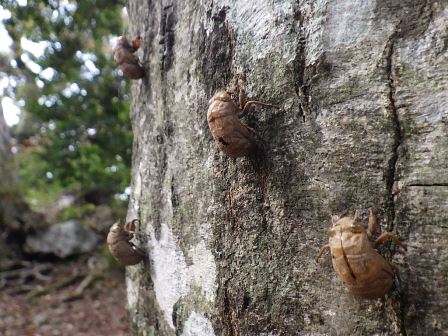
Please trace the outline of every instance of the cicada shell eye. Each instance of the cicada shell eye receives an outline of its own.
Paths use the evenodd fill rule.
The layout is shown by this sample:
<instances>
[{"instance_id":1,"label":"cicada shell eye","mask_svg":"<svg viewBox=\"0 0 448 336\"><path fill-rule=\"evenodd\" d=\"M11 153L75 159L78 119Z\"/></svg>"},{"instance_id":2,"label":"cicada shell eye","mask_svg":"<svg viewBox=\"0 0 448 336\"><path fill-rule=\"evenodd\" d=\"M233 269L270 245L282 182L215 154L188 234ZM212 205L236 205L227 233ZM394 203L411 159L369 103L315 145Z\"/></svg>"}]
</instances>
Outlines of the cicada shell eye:
<instances>
[{"instance_id":1,"label":"cicada shell eye","mask_svg":"<svg viewBox=\"0 0 448 336\"><path fill-rule=\"evenodd\" d=\"M131 41L132 47L135 49L139 49L139 48L142 44L143 40L139 34L138 36Z\"/></svg>"},{"instance_id":2,"label":"cicada shell eye","mask_svg":"<svg viewBox=\"0 0 448 336\"><path fill-rule=\"evenodd\" d=\"M132 234L136 232L137 228L137 224L139 224L139 220L137 219L135 219L131 221L126 223L126 225L124 227L125 231Z\"/></svg>"}]
</instances>

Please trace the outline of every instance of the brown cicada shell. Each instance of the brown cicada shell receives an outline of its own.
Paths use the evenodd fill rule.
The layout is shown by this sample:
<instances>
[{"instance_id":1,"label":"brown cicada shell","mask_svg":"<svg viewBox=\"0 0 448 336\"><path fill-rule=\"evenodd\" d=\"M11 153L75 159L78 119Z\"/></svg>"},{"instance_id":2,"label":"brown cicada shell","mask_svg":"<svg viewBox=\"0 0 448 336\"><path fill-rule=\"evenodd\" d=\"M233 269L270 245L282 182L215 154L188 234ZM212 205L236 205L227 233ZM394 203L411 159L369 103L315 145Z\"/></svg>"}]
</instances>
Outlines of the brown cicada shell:
<instances>
[{"instance_id":1,"label":"brown cicada shell","mask_svg":"<svg viewBox=\"0 0 448 336\"><path fill-rule=\"evenodd\" d=\"M369 299L374 299L383 297L392 287L394 278L398 271L394 266L384 259L377 251L375 247L384 242L386 238L390 237L398 244L404 248L407 247L400 242L396 236L386 231L373 243L370 238L378 227L377 218L373 210L370 210L368 229L357 223L356 212L354 217L346 216L333 221L333 225L330 230L329 244L322 247L319 254L316 258L316 263L325 251L330 250L334 269L346 287L354 294L361 297Z\"/></svg>"},{"instance_id":2,"label":"brown cicada shell","mask_svg":"<svg viewBox=\"0 0 448 336\"><path fill-rule=\"evenodd\" d=\"M126 37L122 36L118 39L117 45L114 50L114 59L117 64L122 72L123 72L124 76L130 79L139 79L145 76L145 72L137 56L134 54L138 49L142 43L141 37L139 36L133 40L132 40L130 44Z\"/></svg>"},{"instance_id":3,"label":"brown cicada shell","mask_svg":"<svg viewBox=\"0 0 448 336\"><path fill-rule=\"evenodd\" d=\"M239 95L240 107L233 102L229 93L223 90L216 93L209 101L209 107L207 115L208 124L214 139L219 148L225 153L232 157L237 157L248 156L255 152L258 147L254 131L245 125L239 119L248 113L252 106L257 105L261 106L276 107L276 106L256 101L244 101L244 90L240 88L240 97Z\"/></svg>"},{"instance_id":4,"label":"brown cicada shell","mask_svg":"<svg viewBox=\"0 0 448 336\"><path fill-rule=\"evenodd\" d=\"M107 237L107 242L109 250L111 254L121 265L125 266L134 265L140 262L146 255L140 250L130 241L134 236L136 224L139 221L135 219L132 221L125 224L120 222L114 223L111 228Z\"/></svg>"}]
</instances>

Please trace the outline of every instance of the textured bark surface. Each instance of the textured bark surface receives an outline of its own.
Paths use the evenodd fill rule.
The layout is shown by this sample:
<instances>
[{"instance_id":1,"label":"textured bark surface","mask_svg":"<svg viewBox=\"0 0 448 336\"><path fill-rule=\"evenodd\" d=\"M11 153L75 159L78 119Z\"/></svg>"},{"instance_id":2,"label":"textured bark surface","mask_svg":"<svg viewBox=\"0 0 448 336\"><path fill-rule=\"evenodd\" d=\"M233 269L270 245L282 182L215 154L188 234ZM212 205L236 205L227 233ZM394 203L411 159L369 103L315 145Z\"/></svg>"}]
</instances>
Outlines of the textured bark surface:
<instances>
[{"instance_id":1,"label":"textured bark surface","mask_svg":"<svg viewBox=\"0 0 448 336\"><path fill-rule=\"evenodd\" d=\"M133 187L128 219L140 218L142 225L138 245L147 250L148 261L128 268L128 299L134 334L147 335L444 335L448 329L448 174L448 94L448 3L443 1L415 0L267 1L129 1L130 33L140 33L145 41L138 53L148 77L133 83L132 119L134 132ZM386 246L381 252L401 270L401 280L383 301L367 301L351 296L337 278L328 256L319 266L313 260L320 246L327 242L331 214L358 209L365 221L368 207L377 207L383 229L395 230L409 246L407 253L398 252L394 246ZM279 110L258 108L243 120L265 140L266 156L262 163L226 157L214 144L206 120L208 101L214 92L243 77L249 97L282 106Z\"/></svg>"}]
</instances>

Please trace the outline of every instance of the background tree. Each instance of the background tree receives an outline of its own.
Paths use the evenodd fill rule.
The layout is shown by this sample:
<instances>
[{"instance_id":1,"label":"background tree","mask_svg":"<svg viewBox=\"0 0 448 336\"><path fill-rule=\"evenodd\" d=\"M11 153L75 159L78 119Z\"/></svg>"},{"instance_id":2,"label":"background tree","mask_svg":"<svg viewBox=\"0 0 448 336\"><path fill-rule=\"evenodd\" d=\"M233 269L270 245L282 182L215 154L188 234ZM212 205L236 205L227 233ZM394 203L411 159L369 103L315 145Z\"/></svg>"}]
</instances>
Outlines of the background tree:
<instances>
[{"instance_id":1,"label":"background tree","mask_svg":"<svg viewBox=\"0 0 448 336\"><path fill-rule=\"evenodd\" d=\"M21 123L13 130L21 145L34 149L18 156L21 166L21 182L27 188L47 192L49 184L56 188L81 189L87 201L95 203L103 203L115 193L122 192L129 183L129 169L131 150L131 134L128 114L129 106L126 81L121 78L112 62L111 37L123 34L122 15L123 4L119 1L30 1L24 6L15 1L3 1L2 6L11 13L11 17L3 22L13 41L12 50L12 62L6 64L10 82L13 87L8 92L23 108Z\"/></svg>"},{"instance_id":2,"label":"background tree","mask_svg":"<svg viewBox=\"0 0 448 336\"><path fill-rule=\"evenodd\" d=\"M0 175L1 177L0 182L0 271L7 267L21 256L21 247L24 241L26 231L33 225L37 226L43 223L43 219L37 214L32 211L24 200L21 192L19 188L14 161L11 149L11 138L9 129L5 122L2 109L0 104Z\"/></svg>"},{"instance_id":3,"label":"background tree","mask_svg":"<svg viewBox=\"0 0 448 336\"><path fill-rule=\"evenodd\" d=\"M448 38L448 3L430 0L398 1L200 1L177 2L129 1L131 33L140 32L145 42L140 52L148 77L132 85L132 119L134 128L133 189L128 218L140 218L142 224L141 247L148 249L149 262L128 268L128 301L136 335L444 335L448 329L448 285L447 172ZM348 293L337 278L329 259L319 265L313 262L320 246L327 241L330 215L357 208L365 221L368 207L378 208L383 228L397 231L408 245L407 253L398 253L392 244L382 253L400 267L401 281L383 302L359 300ZM218 150L211 137L206 120L208 101L216 89L225 87L237 78L243 78L249 97L281 105L281 109L259 109L244 120L266 141L266 159L262 166L256 166L246 159L231 159Z\"/></svg>"}]
</instances>

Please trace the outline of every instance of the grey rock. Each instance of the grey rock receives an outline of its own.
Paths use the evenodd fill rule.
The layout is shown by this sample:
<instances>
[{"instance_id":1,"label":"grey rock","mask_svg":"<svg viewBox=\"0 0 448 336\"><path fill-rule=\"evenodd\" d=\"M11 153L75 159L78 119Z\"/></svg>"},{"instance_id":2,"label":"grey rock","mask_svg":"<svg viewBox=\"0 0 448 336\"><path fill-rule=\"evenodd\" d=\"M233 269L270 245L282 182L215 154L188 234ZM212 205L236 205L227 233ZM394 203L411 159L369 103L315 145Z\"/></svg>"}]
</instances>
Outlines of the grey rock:
<instances>
[{"instance_id":1,"label":"grey rock","mask_svg":"<svg viewBox=\"0 0 448 336\"><path fill-rule=\"evenodd\" d=\"M51 227L34 235L29 235L26 240L25 245L25 251L29 253L42 254L52 254L62 258L92 251L95 247L97 245L98 239L94 231L81 224L78 220L70 220L65 222L52 225Z\"/></svg>"}]
</instances>

